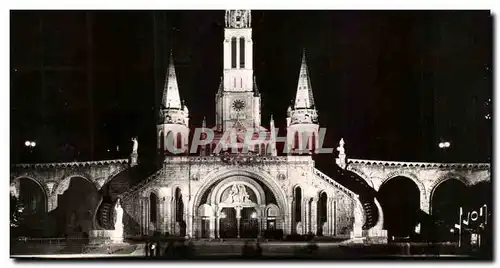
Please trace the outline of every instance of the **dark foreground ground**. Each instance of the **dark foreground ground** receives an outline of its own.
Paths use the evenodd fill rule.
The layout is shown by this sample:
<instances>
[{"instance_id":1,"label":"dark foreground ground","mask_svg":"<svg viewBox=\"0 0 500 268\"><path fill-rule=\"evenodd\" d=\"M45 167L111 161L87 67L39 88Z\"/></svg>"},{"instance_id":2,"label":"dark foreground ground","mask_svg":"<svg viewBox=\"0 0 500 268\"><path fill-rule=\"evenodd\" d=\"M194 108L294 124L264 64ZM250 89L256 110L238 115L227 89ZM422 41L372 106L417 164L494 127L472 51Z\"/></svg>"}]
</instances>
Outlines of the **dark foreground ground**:
<instances>
[{"instance_id":1,"label":"dark foreground ground","mask_svg":"<svg viewBox=\"0 0 500 268\"><path fill-rule=\"evenodd\" d=\"M86 245L75 243L53 243L49 244L41 243L34 244L29 242L11 244L11 257L20 260L49 259L124 260L241 260L245 259L252 260L352 260L420 259L447 260L492 260L492 256L478 249L459 247L455 244L447 243L436 244L418 243L398 243L382 245L373 245L353 244L342 242L297 242L275 241L262 241L257 244L255 240L195 241L167 241L131 242L118 245Z\"/></svg>"}]
</instances>

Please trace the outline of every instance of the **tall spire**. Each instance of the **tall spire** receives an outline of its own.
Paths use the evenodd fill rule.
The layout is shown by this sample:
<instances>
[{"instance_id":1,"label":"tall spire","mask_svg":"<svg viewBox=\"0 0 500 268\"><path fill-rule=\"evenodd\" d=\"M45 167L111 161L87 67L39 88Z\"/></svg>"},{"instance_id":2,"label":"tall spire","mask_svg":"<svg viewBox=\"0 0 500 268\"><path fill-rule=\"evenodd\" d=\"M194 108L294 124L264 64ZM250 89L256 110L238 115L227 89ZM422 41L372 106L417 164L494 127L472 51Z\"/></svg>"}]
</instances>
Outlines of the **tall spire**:
<instances>
[{"instance_id":1,"label":"tall spire","mask_svg":"<svg viewBox=\"0 0 500 268\"><path fill-rule=\"evenodd\" d=\"M182 106L181 103L178 86L176 76L173 58L172 51L171 49L170 54L169 65L168 70L166 76L162 100L162 105L166 108L172 108L181 109Z\"/></svg>"},{"instance_id":2,"label":"tall spire","mask_svg":"<svg viewBox=\"0 0 500 268\"><path fill-rule=\"evenodd\" d=\"M295 109L300 108L314 108L314 101L311 84L308 72L305 49L303 49L302 61L300 71L298 82L297 91L294 106Z\"/></svg>"}]
</instances>

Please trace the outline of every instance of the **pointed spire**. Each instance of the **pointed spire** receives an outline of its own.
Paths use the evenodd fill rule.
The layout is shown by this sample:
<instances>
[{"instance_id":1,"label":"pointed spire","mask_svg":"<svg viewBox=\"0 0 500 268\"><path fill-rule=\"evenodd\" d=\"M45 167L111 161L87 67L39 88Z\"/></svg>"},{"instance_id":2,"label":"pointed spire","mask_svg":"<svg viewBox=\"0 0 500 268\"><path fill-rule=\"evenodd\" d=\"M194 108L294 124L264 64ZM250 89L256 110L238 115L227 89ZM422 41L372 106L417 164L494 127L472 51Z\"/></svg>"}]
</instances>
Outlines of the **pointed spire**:
<instances>
[{"instance_id":1,"label":"pointed spire","mask_svg":"<svg viewBox=\"0 0 500 268\"><path fill-rule=\"evenodd\" d=\"M256 77L254 75L253 80L253 88L255 93L258 94L259 92L256 81Z\"/></svg>"},{"instance_id":2,"label":"pointed spire","mask_svg":"<svg viewBox=\"0 0 500 268\"><path fill-rule=\"evenodd\" d=\"M204 115L202 123L202 128L206 128L206 119Z\"/></svg>"},{"instance_id":3,"label":"pointed spire","mask_svg":"<svg viewBox=\"0 0 500 268\"><path fill-rule=\"evenodd\" d=\"M166 76L164 88L163 92L162 103L165 108L173 108L180 109L182 108L181 103L178 86L176 76L174 63L173 59L172 50L170 50L170 54L169 65L168 70Z\"/></svg>"},{"instance_id":4,"label":"pointed spire","mask_svg":"<svg viewBox=\"0 0 500 268\"><path fill-rule=\"evenodd\" d=\"M217 94L222 94L222 93L224 89L223 80L223 76L221 76L221 78Z\"/></svg>"},{"instance_id":5,"label":"pointed spire","mask_svg":"<svg viewBox=\"0 0 500 268\"><path fill-rule=\"evenodd\" d=\"M314 108L314 101L311 84L309 76L308 71L306 60L306 53L304 48L303 50L302 61L300 71L298 82L297 91L294 106L295 109L300 108Z\"/></svg>"}]
</instances>

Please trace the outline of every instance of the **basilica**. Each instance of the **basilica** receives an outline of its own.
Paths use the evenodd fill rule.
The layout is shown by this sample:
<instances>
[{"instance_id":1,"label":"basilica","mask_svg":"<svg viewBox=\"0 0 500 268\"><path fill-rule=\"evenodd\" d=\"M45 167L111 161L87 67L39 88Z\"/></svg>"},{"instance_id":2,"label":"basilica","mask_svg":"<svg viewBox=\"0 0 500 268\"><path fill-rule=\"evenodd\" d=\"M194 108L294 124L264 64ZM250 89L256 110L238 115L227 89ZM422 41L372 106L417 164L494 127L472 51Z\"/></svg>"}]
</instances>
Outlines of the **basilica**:
<instances>
[{"instance_id":1,"label":"basilica","mask_svg":"<svg viewBox=\"0 0 500 268\"><path fill-rule=\"evenodd\" d=\"M331 171L319 171L312 156L322 149L322 132L319 126L319 115L314 102L314 82L310 79L305 50L297 74L296 96L287 111L286 137L278 137L272 115L268 126L261 125L261 98L253 71L253 49L250 10L228 10L225 14L224 40L220 40L223 48L223 64L220 85L215 95L216 118L214 127L204 123L194 134L190 133L189 110L182 98L182 85L178 84L173 60L175 53L171 52L156 129L158 160L154 165L138 161L138 139L133 139L134 145L130 158L83 162L23 164L12 165L10 176L10 194L25 204L25 217L30 219L31 236L46 236L55 237L80 235L105 238L110 231L119 229L123 238L165 235L198 239L241 238L281 238L299 235L319 236L374 243L387 243L388 237L413 235L435 228L430 218L442 213L438 201L441 191L452 183L460 189L471 189L484 182L490 188L491 172L489 163L448 163L404 162L347 158L343 138L331 157ZM403 181L408 189L397 188L398 199L387 199L387 186L396 181Z\"/></svg>"},{"instance_id":2,"label":"basilica","mask_svg":"<svg viewBox=\"0 0 500 268\"><path fill-rule=\"evenodd\" d=\"M260 95L253 72L251 13L247 10L226 11L226 22L222 44L224 53L222 77L215 99L216 105L216 125L212 127L203 123L203 128L211 129L213 134L211 141L200 146L198 156L184 156L180 154L173 154L171 148L184 152L190 149L189 109L183 103L176 77L175 68L171 57L166 79L160 113L161 122L157 125L158 148L163 154L163 168L149 178L122 194L123 207L128 215L124 230L132 234L145 234L156 232L199 238L224 238L255 237L267 235L314 234L349 236L358 227L361 236L362 208L357 195L316 169L310 153L314 151L319 138L318 114L315 107L305 54L302 58L295 101L288 109L286 147L290 147L286 156L278 156L274 123L272 118L268 127L261 125ZM235 133L235 143L220 143L226 140L225 133ZM244 137L250 132L250 136L260 135L261 139L245 141Z\"/></svg>"}]
</instances>

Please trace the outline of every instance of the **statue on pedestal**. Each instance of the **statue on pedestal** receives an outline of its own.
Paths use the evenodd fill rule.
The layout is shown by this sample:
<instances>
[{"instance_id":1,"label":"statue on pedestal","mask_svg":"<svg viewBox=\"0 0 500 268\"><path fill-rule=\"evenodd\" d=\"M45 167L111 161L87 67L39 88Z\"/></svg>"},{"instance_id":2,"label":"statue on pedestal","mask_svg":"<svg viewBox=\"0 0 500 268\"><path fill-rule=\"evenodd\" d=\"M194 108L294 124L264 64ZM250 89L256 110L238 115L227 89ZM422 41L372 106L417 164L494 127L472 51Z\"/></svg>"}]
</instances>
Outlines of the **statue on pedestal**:
<instances>
[{"instance_id":1,"label":"statue on pedestal","mask_svg":"<svg viewBox=\"0 0 500 268\"><path fill-rule=\"evenodd\" d=\"M134 137L131 139L133 143L132 153L131 154L131 159L130 166L134 166L137 165L138 153L138 142L137 137Z\"/></svg>"},{"instance_id":2,"label":"statue on pedestal","mask_svg":"<svg viewBox=\"0 0 500 268\"><path fill-rule=\"evenodd\" d=\"M114 234L113 239L112 237L113 242L119 242L117 243L123 242L123 208L122 208L120 203L120 199L118 199L114 208L115 212Z\"/></svg>"},{"instance_id":3,"label":"statue on pedestal","mask_svg":"<svg viewBox=\"0 0 500 268\"><path fill-rule=\"evenodd\" d=\"M135 153L136 155L138 151L138 142L137 137L134 137L131 139L133 143L132 155L133 154Z\"/></svg>"},{"instance_id":4,"label":"statue on pedestal","mask_svg":"<svg viewBox=\"0 0 500 268\"><path fill-rule=\"evenodd\" d=\"M336 160L337 165L344 169L346 168L347 164L345 150L344 145L345 143L342 137L339 143L339 147L337 147L337 151L339 152L339 156Z\"/></svg>"}]
</instances>

